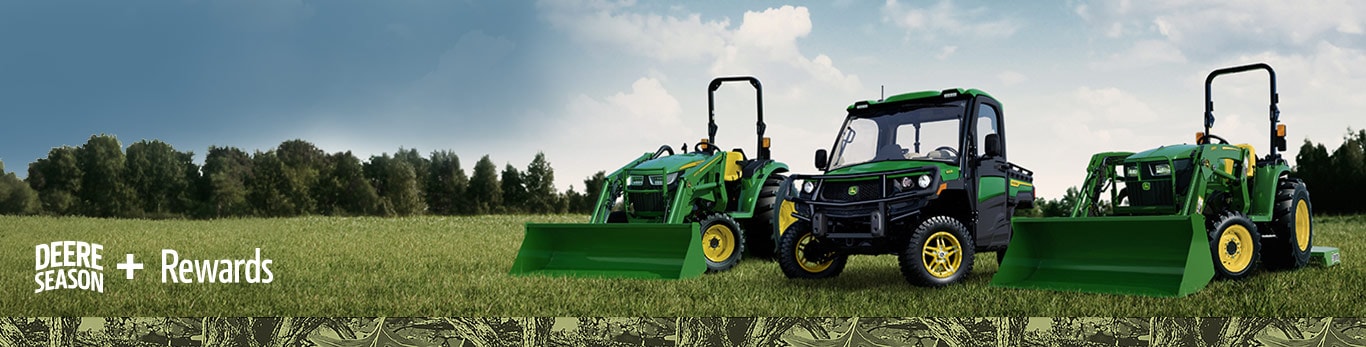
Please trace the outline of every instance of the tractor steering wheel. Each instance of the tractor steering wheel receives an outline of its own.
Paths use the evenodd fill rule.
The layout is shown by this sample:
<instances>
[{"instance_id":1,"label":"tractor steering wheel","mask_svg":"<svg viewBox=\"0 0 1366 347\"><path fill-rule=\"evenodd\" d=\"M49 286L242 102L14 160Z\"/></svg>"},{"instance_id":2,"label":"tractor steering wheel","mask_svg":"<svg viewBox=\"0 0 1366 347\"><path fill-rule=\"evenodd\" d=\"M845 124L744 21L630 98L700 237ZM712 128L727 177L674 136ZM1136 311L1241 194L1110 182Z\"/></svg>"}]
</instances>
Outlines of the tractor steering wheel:
<instances>
[{"instance_id":1,"label":"tractor steering wheel","mask_svg":"<svg viewBox=\"0 0 1366 347\"><path fill-rule=\"evenodd\" d=\"M1197 144L1210 144L1210 138L1216 139L1220 141L1220 144L1228 144L1228 141L1218 136L1211 134L1206 134L1205 136L1201 137Z\"/></svg>"},{"instance_id":2,"label":"tractor steering wheel","mask_svg":"<svg viewBox=\"0 0 1366 347\"><path fill-rule=\"evenodd\" d=\"M938 151L945 150L951 153L953 157L958 157L959 155L958 151L954 148L949 146L942 146L935 148L934 151Z\"/></svg>"}]
</instances>

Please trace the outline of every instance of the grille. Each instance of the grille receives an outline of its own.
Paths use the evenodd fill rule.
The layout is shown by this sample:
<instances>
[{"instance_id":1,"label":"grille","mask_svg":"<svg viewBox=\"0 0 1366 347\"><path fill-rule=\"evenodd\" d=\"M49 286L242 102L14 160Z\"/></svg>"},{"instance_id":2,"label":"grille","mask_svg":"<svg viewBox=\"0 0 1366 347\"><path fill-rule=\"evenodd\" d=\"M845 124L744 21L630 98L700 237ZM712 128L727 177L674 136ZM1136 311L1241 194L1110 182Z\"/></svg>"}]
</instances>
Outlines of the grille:
<instances>
[{"instance_id":1,"label":"grille","mask_svg":"<svg viewBox=\"0 0 1366 347\"><path fill-rule=\"evenodd\" d=\"M1174 203L1172 189L1173 189L1171 180L1146 181L1149 186L1148 191L1142 188L1145 182L1131 181L1126 181L1126 187L1129 187L1128 191L1131 206L1172 206Z\"/></svg>"},{"instance_id":2,"label":"grille","mask_svg":"<svg viewBox=\"0 0 1366 347\"><path fill-rule=\"evenodd\" d=\"M827 181L822 184L821 199L831 201L859 201L877 199L883 196L881 191L882 185L879 180L865 180L861 181L831 182ZM852 187L856 187L857 191L854 195L849 194Z\"/></svg>"},{"instance_id":3,"label":"grille","mask_svg":"<svg viewBox=\"0 0 1366 347\"><path fill-rule=\"evenodd\" d=\"M627 199L632 205L636 211L664 212L668 205L663 193L653 192L648 193L629 193Z\"/></svg>"}]
</instances>

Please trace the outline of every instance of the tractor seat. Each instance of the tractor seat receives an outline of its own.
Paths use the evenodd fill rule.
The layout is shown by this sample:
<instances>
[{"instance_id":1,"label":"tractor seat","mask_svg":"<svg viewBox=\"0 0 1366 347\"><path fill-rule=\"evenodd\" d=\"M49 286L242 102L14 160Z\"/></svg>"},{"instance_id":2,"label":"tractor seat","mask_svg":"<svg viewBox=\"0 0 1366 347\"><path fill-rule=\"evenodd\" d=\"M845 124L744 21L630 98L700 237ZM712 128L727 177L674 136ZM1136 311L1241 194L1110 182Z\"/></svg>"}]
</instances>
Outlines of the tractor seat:
<instances>
[{"instance_id":1,"label":"tractor seat","mask_svg":"<svg viewBox=\"0 0 1366 347\"><path fill-rule=\"evenodd\" d=\"M741 162L745 160L745 156L742 150L738 148L726 153L726 158L722 159L725 163L724 172L724 180L728 182L739 180L742 176L742 167Z\"/></svg>"}]
</instances>

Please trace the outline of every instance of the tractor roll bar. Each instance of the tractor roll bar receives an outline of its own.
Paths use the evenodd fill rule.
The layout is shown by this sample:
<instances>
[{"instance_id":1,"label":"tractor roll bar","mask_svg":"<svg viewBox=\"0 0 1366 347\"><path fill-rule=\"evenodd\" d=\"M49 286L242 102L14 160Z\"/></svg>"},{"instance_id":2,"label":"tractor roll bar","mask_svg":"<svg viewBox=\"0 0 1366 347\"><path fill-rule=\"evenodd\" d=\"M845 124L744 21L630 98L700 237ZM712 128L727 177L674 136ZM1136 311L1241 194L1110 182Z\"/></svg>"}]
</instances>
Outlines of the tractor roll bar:
<instances>
[{"instance_id":1,"label":"tractor roll bar","mask_svg":"<svg viewBox=\"0 0 1366 347\"><path fill-rule=\"evenodd\" d=\"M761 83L757 78L750 76L732 76L728 77L719 77L712 80L709 85L708 100L708 144L715 144L715 135L718 128L715 122L715 108L714 95L723 83L745 81L749 82L754 88L756 92L756 96L757 120L756 124L758 137L756 145L758 159L766 160L769 159L769 154L763 145L763 138L766 128L763 118L762 89ZM711 147L715 145L708 145Z\"/></svg>"},{"instance_id":2,"label":"tractor roll bar","mask_svg":"<svg viewBox=\"0 0 1366 347\"><path fill-rule=\"evenodd\" d=\"M1207 77L1205 83L1205 108L1204 133L1208 134L1215 121L1213 112L1214 106L1212 99L1212 83L1215 77L1226 74L1231 74L1255 70L1265 70L1269 77L1269 98L1270 102L1269 111L1271 145L1269 158L1278 157L1277 150L1278 146L1277 135L1277 126L1279 122L1278 95L1276 87L1276 79L1274 69L1265 63L1256 63L1247 65L1224 68L1212 71Z\"/></svg>"}]
</instances>

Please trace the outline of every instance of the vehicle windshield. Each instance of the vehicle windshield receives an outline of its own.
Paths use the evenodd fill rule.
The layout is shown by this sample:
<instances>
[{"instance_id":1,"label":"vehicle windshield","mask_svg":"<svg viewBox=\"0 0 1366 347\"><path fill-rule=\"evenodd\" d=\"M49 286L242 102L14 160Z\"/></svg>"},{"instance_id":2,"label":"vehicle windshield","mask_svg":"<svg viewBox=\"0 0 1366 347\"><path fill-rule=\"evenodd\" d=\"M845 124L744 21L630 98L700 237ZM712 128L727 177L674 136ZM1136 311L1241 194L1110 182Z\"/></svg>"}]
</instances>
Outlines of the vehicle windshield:
<instances>
[{"instance_id":1,"label":"vehicle windshield","mask_svg":"<svg viewBox=\"0 0 1366 347\"><path fill-rule=\"evenodd\" d=\"M891 160L938 160L956 162L959 156L960 132L960 123L967 101L959 100L938 104L927 104L885 112L855 115L848 119L836 142L831 160L830 170L869 162Z\"/></svg>"}]
</instances>

